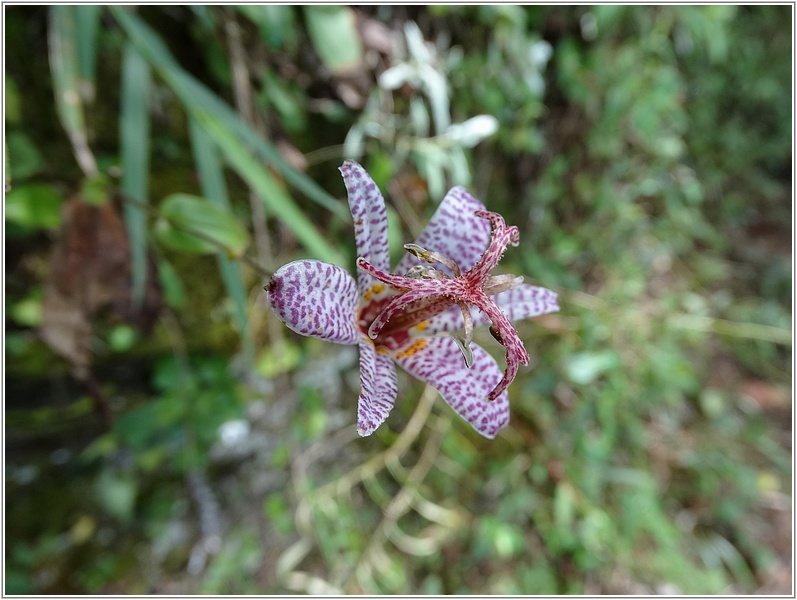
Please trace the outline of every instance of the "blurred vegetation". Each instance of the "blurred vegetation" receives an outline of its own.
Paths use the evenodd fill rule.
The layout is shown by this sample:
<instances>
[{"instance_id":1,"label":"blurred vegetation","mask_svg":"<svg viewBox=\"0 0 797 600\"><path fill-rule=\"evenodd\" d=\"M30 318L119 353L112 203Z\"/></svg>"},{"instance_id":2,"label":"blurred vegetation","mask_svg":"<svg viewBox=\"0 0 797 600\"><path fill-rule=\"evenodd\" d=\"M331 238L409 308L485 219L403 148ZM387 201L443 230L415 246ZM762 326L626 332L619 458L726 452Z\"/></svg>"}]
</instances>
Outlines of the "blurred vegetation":
<instances>
[{"instance_id":1,"label":"blurred vegetation","mask_svg":"<svg viewBox=\"0 0 797 600\"><path fill-rule=\"evenodd\" d=\"M6 593L398 593L402 594L789 593L791 578L791 139L791 11L790 6L405 7L264 6L104 6L8 7L6 25ZM355 351L292 335L268 310L261 291L269 273L294 258L313 257L353 267L353 235L338 167L344 158L360 159L388 197L393 259L419 232L449 185L462 184L521 229L521 247L507 253L500 267L560 293L561 313L517 325L535 364L511 386L512 422L495 442L481 439L424 386L400 374L401 397L387 424L371 438L358 439L353 427L358 383Z\"/></svg>"}]
</instances>

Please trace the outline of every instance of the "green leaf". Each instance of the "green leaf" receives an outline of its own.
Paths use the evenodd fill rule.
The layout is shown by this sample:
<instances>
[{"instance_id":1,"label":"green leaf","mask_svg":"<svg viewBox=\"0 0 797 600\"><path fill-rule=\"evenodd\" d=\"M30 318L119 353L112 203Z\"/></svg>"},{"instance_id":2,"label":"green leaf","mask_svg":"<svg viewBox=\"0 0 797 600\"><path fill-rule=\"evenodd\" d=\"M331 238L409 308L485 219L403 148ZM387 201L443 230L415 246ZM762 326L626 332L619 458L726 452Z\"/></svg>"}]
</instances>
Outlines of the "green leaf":
<instances>
[{"instance_id":1,"label":"green leaf","mask_svg":"<svg viewBox=\"0 0 797 600\"><path fill-rule=\"evenodd\" d=\"M29 327L37 327L41 324L42 308L42 293L39 287L18 302L11 302L9 307L9 300L7 300L8 314L13 320L22 325Z\"/></svg>"},{"instance_id":2,"label":"green leaf","mask_svg":"<svg viewBox=\"0 0 797 600\"><path fill-rule=\"evenodd\" d=\"M13 189L6 194L5 201L5 220L34 229L44 229L55 230L61 225L61 207L63 199L53 186L46 184L27 184Z\"/></svg>"},{"instance_id":3,"label":"green leaf","mask_svg":"<svg viewBox=\"0 0 797 600\"><path fill-rule=\"evenodd\" d=\"M96 62L97 46L96 42L102 6L98 5L76 5L75 14L77 38L77 48L80 78L84 88L83 99L92 99L94 94L96 69Z\"/></svg>"},{"instance_id":4,"label":"green leaf","mask_svg":"<svg viewBox=\"0 0 797 600\"><path fill-rule=\"evenodd\" d=\"M175 249L189 252L202 253L216 252L223 248L232 257L241 256L248 243L248 235L246 231L231 214L205 198L179 193L168 196L158 209L160 217L156 226L156 231L161 241Z\"/></svg>"},{"instance_id":5,"label":"green leaf","mask_svg":"<svg viewBox=\"0 0 797 600\"><path fill-rule=\"evenodd\" d=\"M18 182L27 178L38 172L43 164L43 160L40 152L26 134L20 131L15 131L8 134L6 138L9 168L13 175L13 180Z\"/></svg>"},{"instance_id":6,"label":"green leaf","mask_svg":"<svg viewBox=\"0 0 797 600\"><path fill-rule=\"evenodd\" d=\"M109 178L106 174L101 173L94 177L84 179L82 183L80 196L82 200L89 204L100 206L105 204L110 200L109 187L110 183Z\"/></svg>"},{"instance_id":7,"label":"green leaf","mask_svg":"<svg viewBox=\"0 0 797 600\"><path fill-rule=\"evenodd\" d=\"M255 190L262 200L267 211L277 216L288 226L311 253L317 258L340 265L344 264L344 259L336 249L327 243L324 237L305 216L285 190L275 181L273 177L247 150L223 124L206 113L197 113L196 118L220 148L231 165L246 182Z\"/></svg>"},{"instance_id":8,"label":"green leaf","mask_svg":"<svg viewBox=\"0 0 797 600\"><path fill-rule=\"evenodd\" d=\"M5 120L6 126L14 126L19 124L21 120L21 98L18 87L15 81L7 73L5 76Z\"/></svg>"},{"instance_id":9,"label":"green leaf","mask_svg":"<svg viewBox=\"0 0 797 600\"><path fill-rule=\"evenodd\" d=\"M49 36L51 69L57 109L63 125L68 132L84 129L84 122L78 86L78 64L76 42L76 29L74 11L75 6L62 5L51 7Z\"/></svg>"},{"instance_id":10,"label":"green leaf","mask_svg":"<svg viewBox=\"0 0 797 600\"><path fill-rule=\"evenodd\" d=\"M148 189L150 144L148 100L150 85L150 72L149 65L137 51L133 44L128 43L124 50L122 69L120 132L121 158L123 172L121 186L127 197L139 203L147 203ZM130 243L132 262L132 301L135 306L140 306L143 300L146 286L147 224L147 216L142 207L132 202L125 202L124 215Z\"/></svg>"},{"instance_id":11,"label":"green leaf","mask_svg":"<svg viewBox=\"0 0 797 600\"><path fill-rule=\"evenodd\" d=\"M354 12L351 8L343 6L322 5L304 6L305 15L309 36L315 49L325 66L334 74L338 74L358 65L362 58L363 51L358 32L356 28Z\"/></svg>"}]
</instances>

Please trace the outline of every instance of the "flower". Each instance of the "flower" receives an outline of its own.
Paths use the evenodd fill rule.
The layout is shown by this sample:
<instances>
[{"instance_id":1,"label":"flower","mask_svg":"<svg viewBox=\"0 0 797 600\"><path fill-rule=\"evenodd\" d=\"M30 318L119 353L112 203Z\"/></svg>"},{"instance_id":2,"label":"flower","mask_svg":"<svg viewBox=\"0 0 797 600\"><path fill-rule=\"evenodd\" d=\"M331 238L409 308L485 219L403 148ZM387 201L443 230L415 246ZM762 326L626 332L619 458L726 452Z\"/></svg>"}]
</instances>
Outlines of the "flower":
<instances>
[{"instance_id":1,"label":"flower","mask_svg":"<svg viewBox=\"0 0 797 600\"><path fill-rule=\"evenodd\" d=\"M368 436L386 420L397 396L395 363L414 376L436 388L447 403L479 433L491 439L510 421L507 389L521 364L528 364L529 357L511 321L559 311L556 294L544 288L523 284L523 278L512 275L490 275L509 244L517 246L519 239L518 227L507 227L502 216L486 210L483 204L460 186L450 189L417 242L404 246L408 252L390 275L385 202L376 184L359 164L348 160L341 167L354 224L357 253L357 282L341 267L314 260L299 260L279 268L266 287L268 301L279 319L293 331L337 343L359 345L362 389L358 401L358 434ZM493 357L472 341L473 327L488 323L495 339L505 347L506 369L503 376Z\"/></svg>"}]
</instances>

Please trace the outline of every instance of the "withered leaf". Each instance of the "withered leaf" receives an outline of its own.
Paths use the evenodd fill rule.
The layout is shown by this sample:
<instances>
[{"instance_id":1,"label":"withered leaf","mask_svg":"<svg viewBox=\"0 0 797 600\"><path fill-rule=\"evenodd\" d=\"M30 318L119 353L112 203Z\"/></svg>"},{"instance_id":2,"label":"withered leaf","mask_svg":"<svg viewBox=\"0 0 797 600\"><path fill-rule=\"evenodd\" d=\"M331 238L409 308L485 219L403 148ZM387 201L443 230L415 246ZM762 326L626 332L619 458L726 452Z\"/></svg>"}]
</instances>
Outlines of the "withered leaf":
<instances>
[{"instance_id":1,"label":"withered leaf","mask_svg":"<svg viewBox=\"0 0 797 600\"><path fill-rule=\"evenodd\" d=\"M69 361L77 378L84 379L88 376L91 362L92 318L102 309L110 307L119 319L144 329L151 327L157 315L161 300L153 265L149 264L148 282L143 304L139 311L134 311L131 304L131 272L129 243L123 220L115 203L108 202L99 206L88 204L77 197L64 204L62 224L52 251L51 271L45 286L40 332L43 340L57 353Z\"/></svg>"}]
</instances>

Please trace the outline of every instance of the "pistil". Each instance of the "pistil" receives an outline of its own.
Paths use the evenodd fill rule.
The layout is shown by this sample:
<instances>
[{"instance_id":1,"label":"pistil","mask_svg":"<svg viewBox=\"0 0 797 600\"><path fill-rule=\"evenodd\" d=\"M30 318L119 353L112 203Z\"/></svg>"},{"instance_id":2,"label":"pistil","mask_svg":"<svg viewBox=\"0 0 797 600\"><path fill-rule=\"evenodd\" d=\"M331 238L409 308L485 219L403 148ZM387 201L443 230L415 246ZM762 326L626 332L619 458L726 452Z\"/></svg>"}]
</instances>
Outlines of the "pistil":
<instances>
[{"instance_id":1,"label":"pistil","mask_svg":"<svg viewBox=\"0 0 797 600\"><path fill-rule=\"evenodd\" d=\"M462 312L464 324L464 338L454 338L464 357L467 367L471 366L473 358L470 346L472 339L472 319L470 305L478 308L492 321L491 332L496 340L506 347L506 370L502 379L489 394L487 400L494 400L506 389L517 373L519 363L527 365L530 358L510 322L490 296L512 289L523 282L523 278L512 275L489 276L490 271L497 265L508 244L517 245L519 241L518 227L507 227L502 217L496 213L476 210L475 215L492 221L492 232L490 244L475 265L463 275L455 261L442 254L424 249L416 244L405 244L406 250L429 265L436 263L444 265L454 274L453 278L432 266L420 265L411 268L406 275L392 275L375 268L363 258L357 259L358 268L398 291L397 295L389 299L370 325L367 334L375 340L395 314L403 329L411 327L410 323L417 324L419 315L437 314L456 304ZM394 323L391 331L398 331Z\"/></svg>"}]
</instances>

